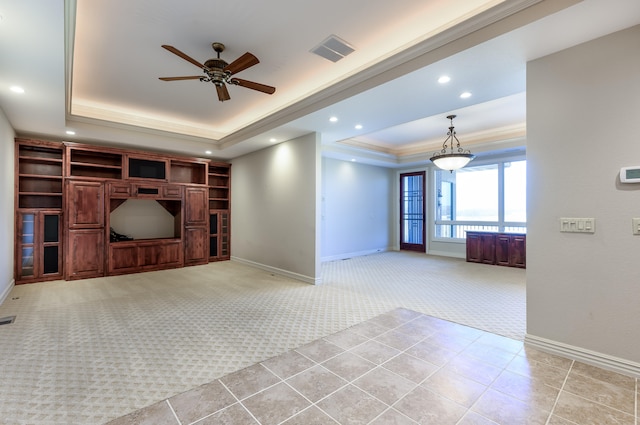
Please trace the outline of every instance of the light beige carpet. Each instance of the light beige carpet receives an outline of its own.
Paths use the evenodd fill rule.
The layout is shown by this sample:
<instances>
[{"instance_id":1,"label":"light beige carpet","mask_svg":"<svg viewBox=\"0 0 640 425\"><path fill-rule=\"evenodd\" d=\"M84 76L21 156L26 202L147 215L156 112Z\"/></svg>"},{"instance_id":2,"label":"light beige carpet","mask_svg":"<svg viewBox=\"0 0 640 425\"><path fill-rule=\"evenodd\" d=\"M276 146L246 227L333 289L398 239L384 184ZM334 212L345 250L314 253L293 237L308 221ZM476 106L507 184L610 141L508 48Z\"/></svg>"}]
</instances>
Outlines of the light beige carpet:
<instances>
[{"instance_id":1,"label":"light beige carpet","mask_svg":"<svg viewBox=\"0 0 640 425\"><path fill-rule=\"evenodd\" d=\"M0 327L0 373L4 385L0 386L0 418L10 424L95 424L104 422L343 329L398 307L403 307L512 338L523 339L525 331L525 270L467 263L461 260L406 253L390 252L322 264L323 285L313 286L252 268L232 261L174 270L69 282L62 281L17 286L0 308L0 317L17 315L15 323Z\"/></svg>"}]
</instances>

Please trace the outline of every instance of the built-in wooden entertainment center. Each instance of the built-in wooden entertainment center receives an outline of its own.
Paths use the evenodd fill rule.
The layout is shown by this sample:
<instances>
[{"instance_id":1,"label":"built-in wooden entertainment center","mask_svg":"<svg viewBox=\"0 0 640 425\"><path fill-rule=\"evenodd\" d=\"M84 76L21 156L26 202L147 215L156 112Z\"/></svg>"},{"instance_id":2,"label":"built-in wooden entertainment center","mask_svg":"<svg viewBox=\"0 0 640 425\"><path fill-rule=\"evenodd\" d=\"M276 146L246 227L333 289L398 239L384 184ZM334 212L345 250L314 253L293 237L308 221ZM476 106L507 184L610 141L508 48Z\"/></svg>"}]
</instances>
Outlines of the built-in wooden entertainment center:
<instances>
[{"instance_id":1,"label":"built-in wooden entertainment center","mask_svg":"<svg viewBox=\"0 0 640 425\"><path fill-rule=\"evenodd\" d=\"M230 164L197 158L190 158L76 143L20 139L16 140L15 158L16 170L15 188L16 232L15 278L17 284L58 279L79 279L197 265L230 258ZM117 232L111 233L112 215L129 200L143 204L150 201L170 222L170 230L165 229L162 237L125 237ZM126 216L120 218L121 223L128 221Z\"/></svg>"}]
</instances>

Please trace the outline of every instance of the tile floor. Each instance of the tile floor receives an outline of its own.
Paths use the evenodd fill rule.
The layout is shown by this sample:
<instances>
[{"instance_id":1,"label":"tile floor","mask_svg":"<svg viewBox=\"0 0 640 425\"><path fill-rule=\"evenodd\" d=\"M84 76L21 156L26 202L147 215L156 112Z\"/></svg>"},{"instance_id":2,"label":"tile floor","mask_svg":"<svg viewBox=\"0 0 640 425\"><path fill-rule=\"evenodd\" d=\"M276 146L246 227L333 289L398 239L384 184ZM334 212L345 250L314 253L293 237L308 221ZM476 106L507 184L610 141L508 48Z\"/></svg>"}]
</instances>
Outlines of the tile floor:
<instances>
[{"instance_id":1,"label":"tile floor","mask_svg":"<svg viewBox=\"0 0 640 425\"><path fill-rule=\"evenodd\" d=\"M515 425L528 424L557 425L586 424L600 425L615 424L638 425L638 379L622 375L525 347L522 342L405 309L398 308L337 333L230 374L214 381L112 421L108 425L141 424L166 425L259 424L360 424Z\"/></svg>"}]
</instances>

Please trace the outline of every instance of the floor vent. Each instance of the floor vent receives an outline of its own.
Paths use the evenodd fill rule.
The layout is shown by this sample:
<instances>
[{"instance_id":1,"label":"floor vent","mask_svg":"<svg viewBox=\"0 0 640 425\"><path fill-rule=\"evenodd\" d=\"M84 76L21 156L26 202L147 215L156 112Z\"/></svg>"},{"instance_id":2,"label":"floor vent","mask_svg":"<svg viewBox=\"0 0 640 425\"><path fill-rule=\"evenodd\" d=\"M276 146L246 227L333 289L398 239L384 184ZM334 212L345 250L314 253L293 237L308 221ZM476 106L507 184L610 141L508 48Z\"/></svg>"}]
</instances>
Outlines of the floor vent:
<instances>
[{"instance_id":1,"label":"floor vent","mask_svg":"<svg viewBox=\"0 0 640 425\"><path fill-rule=\"evenodd\" d=\"M336 62L355 51L354 48L345 41L334 35L331 35L317 46L310 50L313 53L331 61Z\"/></svg>"},{"instance_id":2,"label":"floor vent","mask_svg":"<svg viewBox=\"0 0 640 425\"><path fill-rule=\"evenodd\" d=\"M10 316L8 317L0 318L0 325L5 325L12 324L15 320L16 316Z\"/></svg>"}]
</instances>

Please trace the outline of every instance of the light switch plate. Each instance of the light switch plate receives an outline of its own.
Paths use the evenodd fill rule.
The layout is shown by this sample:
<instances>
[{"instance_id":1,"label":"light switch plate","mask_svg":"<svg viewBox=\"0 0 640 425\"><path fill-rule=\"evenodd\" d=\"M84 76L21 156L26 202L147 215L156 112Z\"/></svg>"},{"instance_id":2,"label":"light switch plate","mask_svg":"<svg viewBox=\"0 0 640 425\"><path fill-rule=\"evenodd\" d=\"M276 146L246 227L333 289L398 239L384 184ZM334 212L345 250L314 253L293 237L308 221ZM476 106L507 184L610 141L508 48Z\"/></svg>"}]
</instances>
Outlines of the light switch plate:
<instances>
[{"instance_id":1,"label":"light switch plate","mask_svg":"<svg viewBox=\"0 0 640 425\"><path fill-rule=\"evenodd\" d=\"M633 235L640 235L640 218L632 218L633 231Z\"/></svg>"},{"instance_id":2,"label":"light switch plate","mask_svg":"<svg viewBox=\"0 0 640 425\"><path fill-rule=\"evenodd\" d=\"M560 219L560 232L585 233L595 233L595 218L568 218L564 217Z\"/></svg>"}]
</instances>

